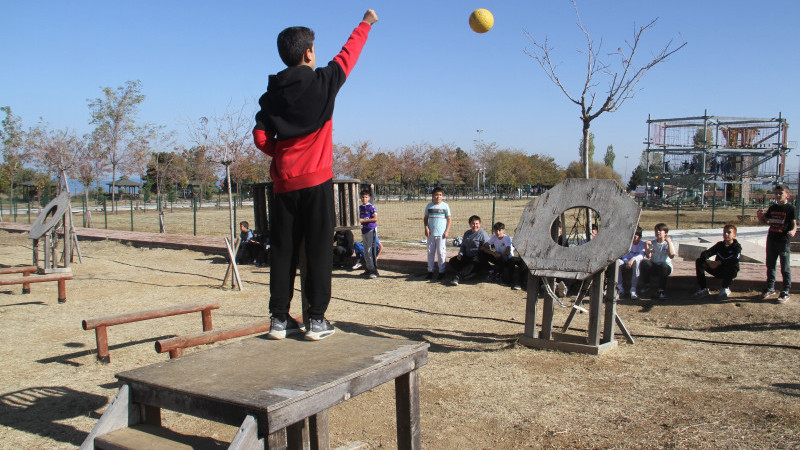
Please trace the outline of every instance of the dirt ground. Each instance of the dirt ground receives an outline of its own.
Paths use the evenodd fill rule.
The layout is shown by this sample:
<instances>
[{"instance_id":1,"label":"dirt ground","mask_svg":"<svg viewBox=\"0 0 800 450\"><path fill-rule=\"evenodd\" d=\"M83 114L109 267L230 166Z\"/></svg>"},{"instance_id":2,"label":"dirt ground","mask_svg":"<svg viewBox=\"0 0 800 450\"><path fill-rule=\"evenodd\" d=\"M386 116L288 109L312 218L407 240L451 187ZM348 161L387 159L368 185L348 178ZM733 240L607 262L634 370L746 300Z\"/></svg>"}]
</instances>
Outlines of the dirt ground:
<instances>
[{"instance_id":1,"label":"dirt ground","mask_svg":"<svg viewBox=\"0 0 800 450\"><path fill-rule=\"evenodd\" d=\"M687 263L678 261L681 268L669 285L669 300L657 303L647 300L620 302L619 313L637 340L633 346L621 341L618 349L599 357L529 349L516 343L523 329L525 292L486 282L467 282L455 287L425 281L420 270L382 271L379 280L367 280L348 270L334 271L333 298L327 314L341 332L360 333L429 342L429 363L420 369L422 444L428 448L624 447L779 448L800 446L800 327L797 322L800 296L793 294L791 303L780 305L756 300L758 283L735 283L731 300L692 300L687 292L693 287ZM243 265L244 293L219 288L226 267L221 257L184 250L143 249L112 242L83 242L84 262L73 266L75 279L67 283L68 303L57 304L55 283L33 284L31 295L22 295L20 286L0 287L0 448L70 448L80 445L117 391L114 374L169 358L154 351L154 340L201 331L199 313L109 327L111 363L103 366L95 358L94 332L81 330L81 320L110 314L218 298L223 306L212 314L216 329L267 317L269 269ZM330 409L332 448L360 440L375 448L395 448L394 387L389 383ZM236 429L165 411L164 425L179 432L207 436L212 441L230 441ZM0 266L28 264L32 255L27 235L0 232ZM586 314L572 322L576 333L586 329ZM557 308L555 324L562 324L569 310ZM187 348L187 354L210 347Z\"/></svg>"}]
</instances>

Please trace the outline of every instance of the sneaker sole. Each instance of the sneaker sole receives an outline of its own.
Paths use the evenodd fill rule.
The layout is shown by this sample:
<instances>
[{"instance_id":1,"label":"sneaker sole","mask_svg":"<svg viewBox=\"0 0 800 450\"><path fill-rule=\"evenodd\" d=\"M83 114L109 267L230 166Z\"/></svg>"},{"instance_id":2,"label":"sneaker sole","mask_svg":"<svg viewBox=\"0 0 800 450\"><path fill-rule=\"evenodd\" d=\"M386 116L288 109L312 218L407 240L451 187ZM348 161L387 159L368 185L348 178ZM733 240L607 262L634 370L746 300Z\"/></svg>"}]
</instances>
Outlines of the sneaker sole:
<instances>
[{"instance_id":1,"label":"sneaker sole","mask_svg":"<svg viewBox=\"0 0 800 450\"><path fill-rule=\"evenodd\" d=\"M302 332L305 332L304 329L297 329L294 328L290 329L277 332L270 331L267 335L268 339L279 340L285 339L288 336L298 334Z\"/></svg>"},{"instance_id":2,"label":"sneaker sole","mask_svg":"<svg viewBox=\"0 0 800 450\"><path fill-rule=\"evenodd\" d=\"M335 329L331 330L327 330L323 332L307 332L305 335L305 340L318 341L328 337L335 333Z\"/></svg>"}]
</instances>

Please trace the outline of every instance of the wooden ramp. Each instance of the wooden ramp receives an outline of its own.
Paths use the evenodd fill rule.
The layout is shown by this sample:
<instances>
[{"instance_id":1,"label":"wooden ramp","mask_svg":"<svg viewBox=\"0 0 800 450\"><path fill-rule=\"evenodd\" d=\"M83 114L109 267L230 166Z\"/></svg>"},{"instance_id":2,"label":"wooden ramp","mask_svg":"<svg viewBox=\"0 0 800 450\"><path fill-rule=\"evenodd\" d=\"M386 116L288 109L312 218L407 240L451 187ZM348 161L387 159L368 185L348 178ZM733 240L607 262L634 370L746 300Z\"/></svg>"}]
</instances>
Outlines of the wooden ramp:
<instances>
[{"instance_id":1,"label":"wooden ramp","mask_svg":"<svg viewBox=\"0 0 800 450\"><path fill-rule=\"evenodd\" d=\"M357 335L338 331L332 336L316 343L292 338L276 341L260 336L137 369L116 374L122 385L118 394L82 445L82 449L102 448L104 442L115 442L111 447L120 448L125 442L152 442L148 448L165 439L165 432L153 433L147 426L160 428L160 410L163 408L241 427L228 448L328 448L327 409L352 397L390 381L395 381L398 448L420 448L419 387L417 369L427 363L427 343Z\"/></svg>"}]
</instances>

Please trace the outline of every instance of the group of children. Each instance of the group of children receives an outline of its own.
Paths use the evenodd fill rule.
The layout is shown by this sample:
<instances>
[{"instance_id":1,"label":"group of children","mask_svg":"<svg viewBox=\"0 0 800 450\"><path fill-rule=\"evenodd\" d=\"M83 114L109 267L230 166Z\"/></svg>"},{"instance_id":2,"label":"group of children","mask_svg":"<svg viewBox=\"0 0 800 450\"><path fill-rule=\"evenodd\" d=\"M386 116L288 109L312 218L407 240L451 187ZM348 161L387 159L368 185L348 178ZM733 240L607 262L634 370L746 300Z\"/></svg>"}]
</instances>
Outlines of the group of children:
<instances>
[{"instance_id":1,"label":"group of children","mask_svg":"<svg viewBox=\"0 0 800 450\"><path fill-rule=\"evenodd\" d=\"M652 279L657 289L656 299L666 299L665 291L668 277L673 271L672 260L676 252L671 240L667 235L669 230L665 224L659 223L654 227L655 239L647 242L641 242L642 228L637 229L630 251L620 259L619 278L617 289L620 297L626 294L625 284L626 274L630 279L627 292L631 299L638 299L637 288L641 279L643 285ZM766 212L758 209L757 216L760 222L769 225L766 246L767 285L760 297L764 301L775 295L776 269L777 261L780 260L783 283L781 291L776 300L779 304L789 302L791 283L790 254L790 241L796 232L795 207L788 203L789 190L786 185L777 185L774 191L776 203L770 206ZM737 229L735 225L728 224L723 227L723 239L701 253L695 262L697 289L694 293L694 298L702 298L711 295L707 286L706 273L720 279L722 284L716 299L725 300L731 295L730 286L738 274L740 268L739 264L742 248L737 239Z\"/></svg>"},{"instance_id":2,"label":"group of children","mask_svg":"<svg viewBox=\"0 0 800 450\"><path fill-rule=\"evenodd\" d=\"M332 139L332 117L336 96L353 69L372 29L378 18L374 10L368 10L351 34L339 53L324 67L317 67L313 30L305 27L287 27L277 37L278 54L287 68L269 77L267 90L261 97L253 131L254 144L271 158L270 171L273 187L269 208L271 227L269 311L271 315L269 339L282 339L291 334L304 332L307 340L315 341L334 335L335 329L325 316L331 296L331 274L334 258L329 246L334 230ZM480 229L480 219L473 215L457 256L450 261L455 273L452 284L473 273L484 264L494 265L496 272L515 274L514 267L520 264L502 224L494 224L491 238ZM791 278L789 270L789 240L795 233L794 208L786 202L788 190L780 185L776 192L778 204L758 213L759 220L770 225L767 243L767 285L762 298L769 298L774 292L776 259L780 259L784 284L778 302L788 301ZM658 297L663 299L666 279L672 271L671 259L675 252L666 225L660 224L655 227L656 238L644 246L644 256L637 253L624 256L622 269L633 270L637 275L629 292L635 297L639 271L645 278L656 277L659 289ZM452 222L449 206L443 202L443 190L434 188L431 202L425 207L424 226L428 249L428 278L433 279L434 264L438 258L438 279L443 279L446 242ZM705 252L697 262L699 294L705 295L704 276L706 271L727 281L735 275L734 264L739 267L735 226L726 226L723 242ZM360 219L364 252L365 275L377 278L377 213L366 191L361 193ZM289 315L299 255L303 247L307 263L305 295L309 304L306 323L298 323ZM243 241L252 242L249 227L242 225ZM727 296L729 280L721 292ZM717 261L706 261L714 254Z\"/></svg>"}]
</instances>

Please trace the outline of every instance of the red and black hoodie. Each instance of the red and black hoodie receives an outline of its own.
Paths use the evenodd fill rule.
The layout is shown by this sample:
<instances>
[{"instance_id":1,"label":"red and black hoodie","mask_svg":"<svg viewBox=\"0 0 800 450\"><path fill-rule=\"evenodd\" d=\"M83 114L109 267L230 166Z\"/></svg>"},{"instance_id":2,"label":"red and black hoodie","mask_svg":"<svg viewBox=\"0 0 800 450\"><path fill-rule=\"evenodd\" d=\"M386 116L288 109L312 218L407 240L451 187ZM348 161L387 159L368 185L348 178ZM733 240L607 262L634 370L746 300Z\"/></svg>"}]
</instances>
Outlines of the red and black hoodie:
<instances>
[{"instance_id":1,"label":"red and black hoodie","mask_svg":"<svg viewBox=\"0 0 800 450\"><path fill-rule=\"evenodd\" d=\"M332 178L332 117L336 95L356 63L372 26L362 21L352 33L342 49L327 66L315 70L303 65L291 67L269 77L267 92L259 99L260 111L255 115L256 123L253 134L256 147L272 157L270 176L274 183L273 192L278 193L289 192L318 185Z\"/></svg>"}]
</instances>

